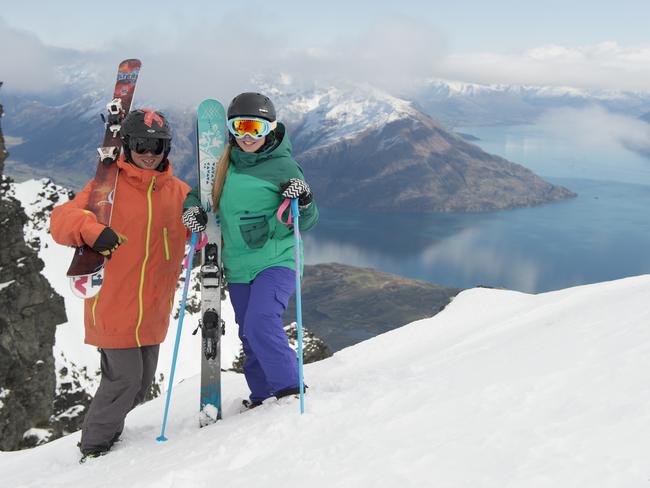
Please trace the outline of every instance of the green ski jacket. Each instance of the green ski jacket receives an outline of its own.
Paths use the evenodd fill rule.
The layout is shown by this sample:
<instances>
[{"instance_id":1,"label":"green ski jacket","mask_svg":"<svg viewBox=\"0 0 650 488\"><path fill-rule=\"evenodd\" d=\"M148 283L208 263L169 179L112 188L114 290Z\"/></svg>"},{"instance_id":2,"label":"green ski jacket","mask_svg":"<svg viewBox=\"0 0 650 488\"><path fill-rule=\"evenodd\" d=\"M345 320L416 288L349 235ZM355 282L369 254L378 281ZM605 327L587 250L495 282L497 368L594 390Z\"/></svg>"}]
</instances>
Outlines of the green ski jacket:
<instances>
[{"instance_id":1,"label":"green ski jacket","mask_svg":"<svg viewBox=\"0 0 650 488\"><path fill-rule=\"evenodd\" d=\"M262 270L276 266L284 266L295 270L294 237L292 228L279 222L275 214L283 201L279 186L292 178L304 179L303 171L291 155L291 145L284 126L279 123L275 134L281 143L261 153L245 153L235 146L231 152L230 163L219 204L219 213L223 242L222 256L227 281L231 283L250 283ZM301 210L299 222L300 231L307 231L317 223L319 214L315 200L305 209ZM194 188L188 195L183 205L184 208L201 205L198 189ZM290 209L282 215L285 222ZM302 244L300 251L302 264Z\"/></svg>"}]
</instances>

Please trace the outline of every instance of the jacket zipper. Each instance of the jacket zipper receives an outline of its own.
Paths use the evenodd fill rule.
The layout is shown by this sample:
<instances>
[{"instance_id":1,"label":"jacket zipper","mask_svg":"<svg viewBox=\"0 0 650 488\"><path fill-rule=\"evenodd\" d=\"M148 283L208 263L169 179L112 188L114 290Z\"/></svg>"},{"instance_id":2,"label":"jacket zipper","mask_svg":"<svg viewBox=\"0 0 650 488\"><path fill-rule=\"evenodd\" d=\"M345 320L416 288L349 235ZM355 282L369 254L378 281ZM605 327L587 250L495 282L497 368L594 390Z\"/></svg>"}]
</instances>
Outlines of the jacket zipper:
<instances>
[{"instance_id":1,"label":"jacket zipper","mask_svg":"<svg viewBox=\"0 0 650 488\"><path fill-rule=\"evenodd\" d=\"M100 294L99 293L95 296L92 307L92 311L93 327L97 328L96 327L96 323L95 310L98 303L99 298Z\"/></svg>"},{"instance_id":2,"label":"jacket zipper","mask_svg":"<svg viewBox=\"0 0 650 488\"><path fill-rule=\"evenodd\" d=\"M147 228L145 250L145 256L141 268L140 279L140 283L138 295L139 309L139 314L135 332L137 346L141 348L141 344L139 336L139 331L143 317L143 294L146 266L149 256L149 250L151 233L152 215L152 193L155 189L156 177L153 176L147 192L148 217L147 224Z\"/></svg>"},{"instance_id":3,"label":"jacket zipper","mask_svg":"<svg viewBox=\"0 0 650 488\"><path fill-rule=\"evenodd\" d=\"M163 230L164 247L165 253L165 257L166 261L169 261L170 259L169 247L168 242L168 231L167 227L164 227Z\"/></svg>"}]
</instances>

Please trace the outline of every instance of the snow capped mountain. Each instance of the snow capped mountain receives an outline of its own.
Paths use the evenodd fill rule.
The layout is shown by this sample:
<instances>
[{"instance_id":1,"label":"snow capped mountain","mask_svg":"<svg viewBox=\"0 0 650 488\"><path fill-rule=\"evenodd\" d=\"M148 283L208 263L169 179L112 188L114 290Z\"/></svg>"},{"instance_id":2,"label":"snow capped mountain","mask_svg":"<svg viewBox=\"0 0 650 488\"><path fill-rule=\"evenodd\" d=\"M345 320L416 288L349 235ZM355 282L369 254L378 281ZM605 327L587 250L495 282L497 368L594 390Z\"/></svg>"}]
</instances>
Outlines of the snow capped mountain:
<instances>
[{"instance_id":1,"label":"snow capped mountain","mask_svg":"<svg viewBox=\"0 0 650 488\"><path fill-rule=\"evenodd\" d=\"M616 90L589 90L570 87L508 85L486 85L434 79L415 89L412 97L425 112L450 126L521 124L534 123L541 114L549 109L570 107L579 108L597 105L611 111L636 117L650 108L650 92L636 92Z\"/></svg>"},{"instance_id":2,"label":"snow capped mountain","mask_svg":"<svg viewBox=\"0 0 650 488\"><path fill-rule=\"evenodd\" d=\"M632 92L620 90L607 90L599 89L590 90L566 86L533 86L527 85L483 84L433 79L427 82L428 88L442 95L453 96L476 96L488 94L507 93L522 95L530 97L557 97L566 96L587 98L603 100L617 100L632 97L646 98L650 97L650 92Z\"/></svg>"},{"instance_id":3,"label":"snow capped mountain","mask_svg":"<svg viewBox=\"0 0 650 488\"><path fill-rule=\"evenodd\" d=\"M296 92L282 90L276 87L268 86L267 90L278 109L278 117L290 127L294 144L297 152L307 149L317 149L347 139L354 139L364 132L376 130L391 122L410 117L416 117L418 112L410 103L370 86L358 86L314 88L308 91Z\"/></svg>"},{"instance_id":4,"label":"snow capped mountain","mask_svg":"<svg viewBox=\"0 0 650 488\"><path fill-rule=\"evenodd\" d=\"M650 311L647 306L650 279L648 275L535 295L492 289L465 290L441 313L340 351L331 358L307 366L304 371L310 388L306 398L306 414L300 417L296 400L269 403L240 415L239 405L247 390L242 375L223 373L224 420L206 428L198 429L195 395L200 380L194 376L175 387L167 431L169 442L157 444L163 408L162 398L137 407L128 417L123 438L107 456L78 465L77 433L28 451L0 453L0 467L5 485L21 487L64 486L105 487L209 486L217 480L230 487L270 485L329 487L459 486L504 487L596 487L646 486L648 477L649 421L647 410L650 399L646 371L650 370Z\"/></svg>"},{"instance_id":5,"label":"snow capped mountain","mask_svg":"<svg viewBox=\"0 0 650 488\"><path fill-rule=\"evenodd\" d=\"M352 204L360 208L376 210L413 211L482 211L535 205L572 196L571 192L555 188L521 167L490 155L453 134L418 109L411 103L368 85L315 86L298 88L279 82L272 84L260 80L259 89L271 96L279 112L279 120L286 123L294 149L293 154L301 164L325 206L343 206ZM80 188L93 175L96 141L100 140L101 124L89 122L87 118L97 107L97 97L86 95L63 108L39 106L12 111L7 118L7 133L23 143L12 148L12 156L16 161L10 172L18 177L47 175L74 188ZM174 131L174 141L170 155L176 175L192 184L196 180L192 109L171 109L167 111ZM385 198L390 187L391 198ZM354 172L355 178L345 178Z\"/></svg>"}]
</instances>

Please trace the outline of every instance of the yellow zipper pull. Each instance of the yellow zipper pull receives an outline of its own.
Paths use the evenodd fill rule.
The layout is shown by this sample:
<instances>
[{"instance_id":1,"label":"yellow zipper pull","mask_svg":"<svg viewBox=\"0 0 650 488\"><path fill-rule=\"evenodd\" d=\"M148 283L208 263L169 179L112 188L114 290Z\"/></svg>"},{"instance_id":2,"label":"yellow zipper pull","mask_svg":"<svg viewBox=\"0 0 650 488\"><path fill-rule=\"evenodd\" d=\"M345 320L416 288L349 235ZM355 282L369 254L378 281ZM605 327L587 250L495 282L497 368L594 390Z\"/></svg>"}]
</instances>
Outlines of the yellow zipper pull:
<instances>
[{"instance_id":1,"label":"yellow zipper pull","mask_svg":"<svg viewBox=\"0 0 650 488\"><path fill-rule=\"evenodd\" d=\"M156 178L154 175L152 178L153 181L152 186L152 191L155 192L156 184Z\"/></svg>"}]
</instances>

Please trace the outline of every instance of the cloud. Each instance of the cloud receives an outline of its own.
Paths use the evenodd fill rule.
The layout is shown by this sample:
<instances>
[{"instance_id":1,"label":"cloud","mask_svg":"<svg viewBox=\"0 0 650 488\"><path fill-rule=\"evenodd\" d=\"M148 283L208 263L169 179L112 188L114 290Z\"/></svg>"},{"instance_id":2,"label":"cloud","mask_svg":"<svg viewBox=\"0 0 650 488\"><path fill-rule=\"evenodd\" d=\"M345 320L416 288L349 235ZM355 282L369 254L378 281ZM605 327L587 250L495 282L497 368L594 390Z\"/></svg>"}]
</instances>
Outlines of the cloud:
<instances>
[{"instance_id":1,"label":"cloud","mask_svg":"<svg viewBox=\"0 0 650 488\"><path fill-rule=\"evenodd\" d=\"M407 18L375 23L366 31L353 36L340 37L328 43L319 45L300 45L291 33L270 32L246 19L249 28L243 31L240 26L244 20L239 21L235 12L226 21L218 22L207 29L193 28L173 33L174 43L167 42L164 49L152 52L143 36L125 35L130 40L123 45L116 44L110 48L114 51L143 53L142 91L166 102L180 94L194 102L210 96L228 100L241 91L256 89L259 80L270 81L281 85L290 83L294 87L319 83L353 82L368 83L397 93L413 85L413 79L426 77L440 58L444 41L428 26ZM149 31L148 38L163 34Z\"/></svg>"},{"instance_id":2,"label":"cloud","mask_svg":"<svg viewBox=\"0 0 650 488\"><path fill-rule=\"evenodd\" d=\"M599 105L581 109L567 108L549 110L540 117L538 123L541 128L562 140L568 140L579 144L585 147L600 148L630 148L639 150L650 150L650 124L635 118L610 112Z\"/></svg>"},{"instance_id":3,"label":"cloud","mask_svg":"<svg viewBox=\"0 0 650 488\"><path fill-rule=\"evenodd\" d=\"M166 105L177 102L187 105L206 97L216 97L227 101L241 91L255 89L259 80L276 80L281 84L290 80L292 85L349 82L366 83L398 93L410 89L415 79L428 77L443 56L445 40L429 25L407 17L374 22L367 30L314 45L306 45L292 33L271 31L264 23L264 14L252 19L248 12L232 12L221 20L212 21L208 24L197 19L182 18L177 29L171 32L163 26L132 27L100 51L59 49L46 45L33 34L12 28L5 23L0 23L0 53L9 66L2 75L7 82L6 89L39 92L59 89L71 81L65 75L65 71L79 75L95 73L94 80L85 80L88 86L96 80L98 90L102 88L117 62L124 58L137 57L144 61L138 91L140 95Z\"/></svg>"},{"instance_id":4,"label":"cloud","mask_svg":"<svg viewBox=\"0 0 650 488\"><path fill-rule=\"evenodd\" d=\"M329 73L351 81L360 80L388 90L394 93L411 89L415 80L425 78L436 71L445 54L446 44L444 37L428 24L404 17L375 22L367 31L356 37L343 38L329 46L327 53L320 58L320 69L325 76Z\"/></svg>"},{"instance_id":5,"label":"cloud","mask_svg":"<svg viewBox=\"0 0 650 488\"><path fill-rule=\"evenodd\" d=\"M369 83L397 95L408 96L421 80L437 77L479 83L567 86L591 89L614 89L648 91L650 76L650 45L623 46L613 41L575 47L550 44L514 53L486 52L450 53L446 39L434 25L410 16L377 19L363 30L338 36L302 36L286 28L273 7L261 7L253 17L248 10L234 9L218 17L202 19L186 15L180 7L170 13L177 22L134 24L100 49L78 50L56 48L45 44L34 34L13 28L0 18L0 57L3 61L3 78L7 90L42 92L64 89L69 83L85 83L84 88L105 89L106 79L112 77L115 65L123 58L137 57L143 60L139 96L160 104L193 104L206 96L229 100L239 92L259 88L259 80L270 80L297 88L305 84ZM73 73L82 79L70 80L68 73Z\"/></svg>"},{"instance_id":6,"label":"cloud","mask_svg":"<svg viewBox=\"0 0 650 488\"><path fill-rule=\"evenodd\" d=\"M66 53L62 50L45 46L36 36L30 33L12 28L0 17L0 58L2 62L2 71L0 78L7 83L5 88L17 91L40 91L51 88L53 81L57 76L57 69L64 60Z\"/></svg>"},{"instance_id":7,"label":"cloud","mask_svg":"<svg viewBox=\"0 0 650 488\"><path fill-rule=\"evenodd\" d=\"M73 85L84 90L94 89L100 80L106 79L106 75L114 68L106 62L111 58L111 53L99 52L86 52L50 46L44 43L33 33L11 27L0 16L0 56L2 71L0 75L0 81L4 81L3 89L14 93L45 94L55 95Z\"/></svg>"},{"instance_id":8,"label":"cloud","mask_svg":"<svg viewBox=\"0 0 650 488\"><path fill-rule=\"evenodd\" d=\"M599 44L571 47L551 44L513 54L507 54L488 52L476 52L451 55L444 61L443 76L453 79L489 84L496 83L541 86L547 85L566 86L589 89L614 89L634 91L648 91L650 79L650 45L622 46L615 42L604 42Z\"/></svg>"}]
</instances>

